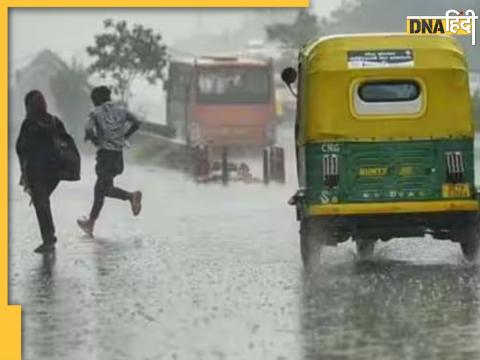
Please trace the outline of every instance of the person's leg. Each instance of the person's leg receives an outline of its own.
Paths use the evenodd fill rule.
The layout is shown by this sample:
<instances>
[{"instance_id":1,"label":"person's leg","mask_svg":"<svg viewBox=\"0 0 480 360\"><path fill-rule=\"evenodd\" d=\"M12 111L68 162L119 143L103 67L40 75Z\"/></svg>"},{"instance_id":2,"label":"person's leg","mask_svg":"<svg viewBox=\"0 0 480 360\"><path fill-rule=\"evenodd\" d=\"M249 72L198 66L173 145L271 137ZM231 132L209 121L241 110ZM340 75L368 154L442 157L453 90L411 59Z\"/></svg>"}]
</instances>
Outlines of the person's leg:
<instances>
[{"instance_id":1,"label":"person's leg","mask_svg":"<svg viewBox=\"0 0 480 360\"><path fill-rule=\"evenodd\" d=\"M111 186L108 191L106 197L113 198L121 200L128 200L130 203L132 212L135 217L140 213L142 205L142 192L140 191L129 192L120 188L113 186L113 181Z\"/></svg>"},{"instance_id":2,"label":"person's leg","mask_svg":"<svg viewBox=\"0 0 480 360\"><path fill-rule=\"evenodd\" d=\"M124 168L123 159L123 153L120 151L113 151L108 154L110 160L109 165L108 171L112 178L111 186L108 190L107 197L113 198L121 200L130 200L131 196L131 193L127 191L120 188L114 186L113 181L114 178L122 173Z\"/></svg>"},{"instance_id":3,"label":"person's leg","mask_svg":"<svg viewBox=\"0 0 480 360\"><path fill-rule=\"evenodd\" d=\"M141 200L142 196L141 192L129 192L114 186L113 181L114 177L123 172L123 155L121 151L98 150L97 155L97 161L95 169L97 174L97 180L94 191L94 200L89 218L78 219L77 223L82 230L89 236L93 236L93 231L95 223L104 205L105 197L113 198L130 202L133 214L137 216L141 209Z\"/></svg>"},{"instance_id":4,"label":"person's leg","mask_svg":"<svg viewBox=\"0 0 480 360\"><path fill-rule=\"evenodd\" d=\"M52 235L53 243L57 243L57 239L55 233L55 225L54 223L52 210L51 208L50 197L58 185L60 181L56 178L46 179L46 185L45 187L47 199L46 201L48 206L48 210L47 211L49 220L48 221L50 229L50 231Z\"/></svg>"},{"instance_id":5,"label":"person's leg","mask_svg":"<svg viewBox=\"0 0 480 360\"><path fill-rule=\"evenodd\" d=\"M130 200L132 196L132 193L118 187L115 187L113 183L113 178L112 181L111 185L108 190L106 195L107 197L126 201L126 200Z\"/></svg>"},{"instance_id":6,"label":"person's leg","mask_svg":"<svg viewBox=\"0 0 480 360\"><path fill-rule=\"evenodd\" d=\"M130 192L120 188L113 185L113 178L112 182L108 184L108 188L105 192L105 197L107 197L125 201L128 200L130 203L132 212L135 217L140 213L142 205L142 193L139 191Z\"/></svg>"},{"instance_id":7,"label":"person's leg","mask_svg":"<svg viewBox=\"0 0 480 360\"><path fill-rule=\"evenodd\" d=\"M110 189L109 196L115 198L125 200L129 200L131 207L132 212L135 217L140 213L142 205L142 193L139 191L129 192L114 186L112 183L112 188ZM124 169L123 154L122 151L112 154L113 158L114 158L112 162L113 166L112 171L116 176L121 174Z\"/></svg>"},{"instance_id":8,"label":"person's leg","mask_svg":"<svg viewBox=\"0 0 480 360\"><path fill-rule=\"evenodd\" d=\"M126 200L130 201L131 208L133 213L135 217L140 213L141 209L142 193L139 191L129 192L120 188L113 186L113 182L111 187L108 191L107 197L113 198L121 200Z\"/></svg>"},{"instance_id":9,"label":"person's leg","mask_svg":"<svg viewBox=\"0 0 480 360\"><path fill-rule=\"evenodd\" d=\"M131 193L130 202L132 212L134 216L136 216L140 213L142 206L142 192L140 191L135 191Z\"/></svg>"},{"instance_id":10,"label":"person's leg","mask_svg":"<svg viewBox=\"0 0 480 360\"><path fill-rule=\"evenodd\" d=\"M120 151L115 151L108 153L110 159L109 164L109 172L112 176L112 182L111 186L108 191L107 196L111 198L122 200L127 200L130 202L132 213L136 216L141 212L141 206L142 194L140 191L130 192L120 188L113 185L113 178L121 174L124 170L123 153Z\"/></svg>"},{"instance_id":11,"label":"person's leg","mask_svg":"<svg viewBox=\"0 0 480 360\"><path fill-rule=\"evenodd\" d=\"M96 166L97 180L95 187L95 191L94 204L90 216L91 219L96 220L103 206L104 198L107 197L123 200L129 200L132 194L120 188L114 187L113 183L114 177L122 173L123 169L123 155L121 151L116 151L100 150L97 154L97 162Z\"/></svg>"},{"instance_id":12,"label":"person's leg","mask_svg":"<svg viewBox=\"0 0 480 360\"><path fill-rule=\"evenodd\" d=\"M102 174L98 174L97 180L94 187L94 198L91 210L90 215L86 218L77 219L77 224L88 236L93 237L93 233L95 222L99 216L104 204L105 197L113 183L113 179L110 177L106 177Z\"/></svg>"},{"instance_id":13,"label":"person's leg","mask_svg":"<svg viewBox=\"0 0 480 360\"><path fill-rule=\"evenodd\" d=\"M52 248L56 241L55 232L49 197L51 192L50 187L45 183L37 182L32 189L32 199L43 242L42 247L37 248L36 251L41 251Z\"/></svg>"},{"instance_id":14,"label":"person's leg","mask_svg":"<svg viewBox=\"0 0 480 360\"><path fill-rule=\"evenodd\" d=\"M97 175L97 179L94 188L94 193L93 202L89 216L77 219L77 224L88 236L93 237L93 230L95 222L99 215L103 207L105 195L109 186L109 182L113 179L108 173L109 163L108 152L101 149L97 151L96 160L95 171Z\"/></svg>"},{"instance_id":15,"label":"person's leg","mask_svg":"<svg viewBox=\"0 0 480 360\"><path fill-rule=\"evenodd\" d=\"M104 177L98 176L94 189L94 200L90 214L90 220L94 221L98 218L101 211L103 207L105 197L109 195L110 190L113 186L113 178L109 177Z\"/></svg>"}]
</instances>

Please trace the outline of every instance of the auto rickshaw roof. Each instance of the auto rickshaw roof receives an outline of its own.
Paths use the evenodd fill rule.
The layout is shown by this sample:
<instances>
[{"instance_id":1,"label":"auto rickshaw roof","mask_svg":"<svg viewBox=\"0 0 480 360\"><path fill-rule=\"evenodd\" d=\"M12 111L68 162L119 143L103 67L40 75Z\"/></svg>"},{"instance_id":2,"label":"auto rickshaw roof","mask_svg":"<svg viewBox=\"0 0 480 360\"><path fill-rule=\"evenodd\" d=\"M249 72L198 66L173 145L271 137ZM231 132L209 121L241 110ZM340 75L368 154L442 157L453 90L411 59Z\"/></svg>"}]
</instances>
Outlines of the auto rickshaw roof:
<instances>
[{"instance_id":1,"label":"auto rickshaw roof","mask_svg":"<svg viewBox=\"0 0 480 360\"><path fill-rule=\"evenodd\" d=\"M347 53L351 51L406 49L414 50L415 58L415 68L432 68L459 69L466 70L467 66L463 50L457 40L450 36L444 35L413 35L402 33L366 33L328 36L319 38L308 43L301 49L300 56L302 62L306 63L309 73L320 71L337 71L348 70Z\"/></svg>"},{"instance_id":2,"label":"auto rickshaw roof","mask_svg":"<svg viewBox=\"0 0 480 360\"><path fill-rule=\"evenodd\" d=\"M469 92L467 65L463 51L454 38L446 36L429 35L421 36L402 34L362 34L326 37L307 44L300 53L301 75L302 85L299 101L301 108L301 126L298 139L301 143L325 141L385 141L419 139L444 139L473 137L472 105ZM355 111L354 94L357 85L368 80L414 79L422 89L421 101L423 108L414 114L408 115L392 108L392 112L364 114L360 114ZM387 55L381 60L376 55L382 51Z\"/></svg>"}]
</instances>

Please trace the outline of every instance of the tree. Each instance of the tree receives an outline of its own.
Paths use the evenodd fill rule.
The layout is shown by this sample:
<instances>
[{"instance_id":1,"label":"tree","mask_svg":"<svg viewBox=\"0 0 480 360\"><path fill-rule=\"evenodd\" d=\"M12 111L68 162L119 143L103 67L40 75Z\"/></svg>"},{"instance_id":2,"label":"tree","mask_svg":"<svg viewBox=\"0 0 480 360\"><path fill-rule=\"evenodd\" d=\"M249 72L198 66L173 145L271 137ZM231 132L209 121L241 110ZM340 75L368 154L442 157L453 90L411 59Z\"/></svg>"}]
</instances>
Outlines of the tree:
<instances>
[{"instance_id":1,"label":"tree","mask_svg":"<svg viewBox=\"0 0 480 360\"><path fill-rule=\"evenodd\" d=\"M298 48L310 39L317 37L322 34L322 24L316 16L305 9L299 10L293 23L277 23L265 26L268 39L274 41L278 41L287 47L292 48Z\"/></svg>"},{"instance_id":2,"label":"tree","mask_svg":"<svg viewBox=\"0 0 480 360\"><path fill-rule=\"evenodd\" d=\"M90 91L90 87L88 83L88 74L86 70L74 62L71 66L60 69L50 80L50 88L55 99L55 103L60 115L76 139L83 139L83 131L86 121L86 117L91 105L89 95Z\"/></svg>"},{"instance_id":3,"label":"tree","mask_svg":"<svg viewBox=\"0 0 480 360\"><path fill-rule=\"evenodd\" d=\"M158 33L154 33L152 29L146 28L141 25L137 24L130 28L125 21L114 22L111 18L104 21L104 32L95 36L95 45L87 47L87 52L90 56L96 58L94 62L89 68L89 73L98 75L102 78L114 81L113 92L121 96L124 102L128 103L131 85L134 80L138 78L144 78L151 84L155 84L158 80L163 79L163 70L167 61L167 57L166 46L162 44L162 36Z\"/></svg>"}]
</instances>

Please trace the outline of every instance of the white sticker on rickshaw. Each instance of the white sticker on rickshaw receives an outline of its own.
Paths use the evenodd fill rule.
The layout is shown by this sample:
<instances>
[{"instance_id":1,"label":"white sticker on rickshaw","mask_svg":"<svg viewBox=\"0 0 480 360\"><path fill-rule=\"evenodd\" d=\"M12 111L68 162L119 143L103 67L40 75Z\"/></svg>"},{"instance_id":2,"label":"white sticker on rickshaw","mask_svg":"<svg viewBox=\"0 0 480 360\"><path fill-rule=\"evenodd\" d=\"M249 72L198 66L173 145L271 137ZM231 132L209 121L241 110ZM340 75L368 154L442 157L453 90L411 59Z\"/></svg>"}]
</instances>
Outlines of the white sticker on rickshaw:
<instances>
[{"instance_id":1,"label":"white sticker on rickshaw","mask_svg":"<svg viewBox=\"0 0 480 360\"><path fill-rule=\"evenodd\" d=\"M391 50L380 50L358 51L350 51L347 53L348 61L348 68L352 69L371 68L381 68L404 67L414 67L414 62L413 51L409 49L397 50L399 49L393 49Z\"/></svg>"}]
</instances>

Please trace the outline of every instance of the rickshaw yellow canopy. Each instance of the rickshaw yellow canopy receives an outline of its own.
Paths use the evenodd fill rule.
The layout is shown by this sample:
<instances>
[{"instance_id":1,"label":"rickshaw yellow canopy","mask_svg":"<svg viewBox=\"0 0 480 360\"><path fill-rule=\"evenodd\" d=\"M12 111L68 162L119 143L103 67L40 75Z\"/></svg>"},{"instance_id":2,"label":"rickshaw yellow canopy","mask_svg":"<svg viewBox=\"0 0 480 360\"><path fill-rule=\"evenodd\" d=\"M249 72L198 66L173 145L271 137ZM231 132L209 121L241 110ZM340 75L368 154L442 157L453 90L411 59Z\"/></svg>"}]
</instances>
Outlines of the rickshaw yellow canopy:
<instances>
[{"instance_id":1,"label":"rickshaw yellow canopy","mask_svg":"<svg viewBox=\"0 0 480 360\"><path fill-rule=\"evenodd\" d=\"M468 70L464 53L458 42L453 37L440 35L375 34L344 35L321 38L306 45L300 53L299 60L300 67L298 96L299 116L299 144L329 141L384 141L461 138L472 138L474 133L472 107L469 89ZM422 105L420 110L413 114L395 113L368 115L356 113L353 102L354 94L359 84L370 81L402 81L411 80L420 84ZM393 66L353 67L349 61L350 52L400 50L407 50L413 54L412 62L407 66Z\"/></svg>"}]
</instances>

